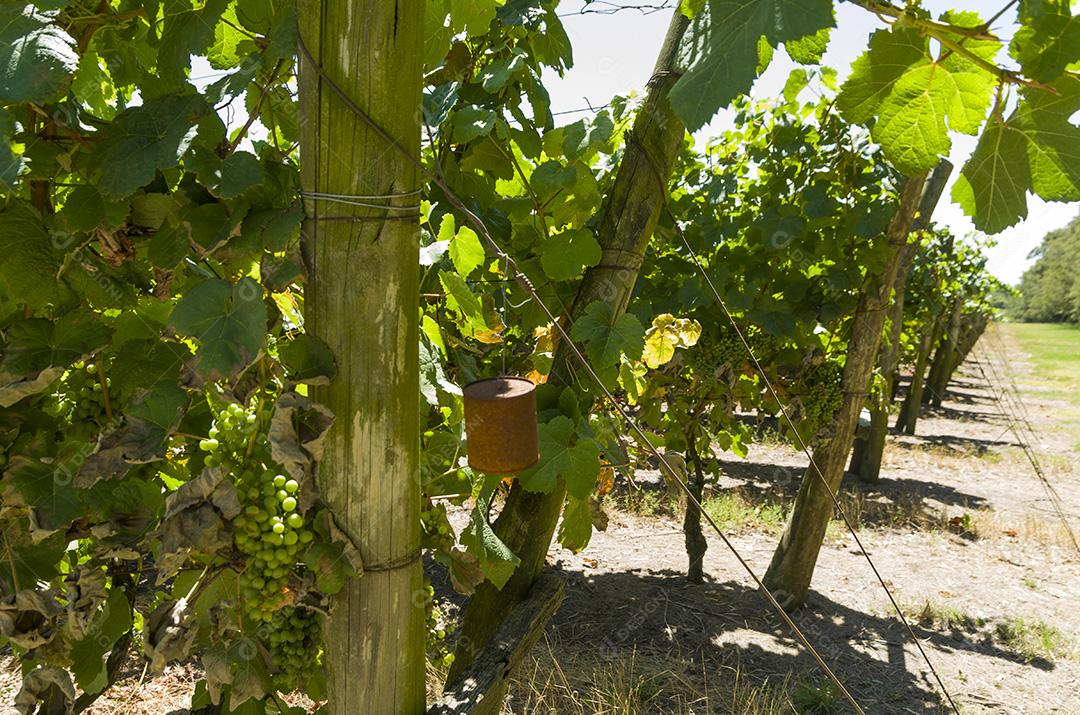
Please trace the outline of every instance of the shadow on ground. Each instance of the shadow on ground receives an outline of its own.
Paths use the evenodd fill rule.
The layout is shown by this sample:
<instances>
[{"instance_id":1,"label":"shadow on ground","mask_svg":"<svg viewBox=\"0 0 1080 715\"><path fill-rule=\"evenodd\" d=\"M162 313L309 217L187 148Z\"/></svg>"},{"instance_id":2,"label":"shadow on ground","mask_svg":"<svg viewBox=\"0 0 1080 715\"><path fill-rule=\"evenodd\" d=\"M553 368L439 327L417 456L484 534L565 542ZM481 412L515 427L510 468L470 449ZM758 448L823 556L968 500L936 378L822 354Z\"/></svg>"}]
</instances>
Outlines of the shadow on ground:
<instances>
[{"instance_id":1,"label":"shadow on ground","mask_svg":"<svg viewBox=\"0 0 1080 715\"><path fill-rule=\"evenodd\" d=\"M805 673L811 678L823 677L812 657L756 590L738 582L687 584L683 573L672 570L592 574L556 569L567 580L567 599L548 627L551 639L558 644L558 655L572 661L574 650L586 651L601 659L617 660L633 654L640 661L652 656L670 665L673 659L685 664L686 678L712 670L717 681L722 679L721 669L734 667L758 682L790 673ZM793 620L868 713L939 713L941 702L924 663L913 650L905 629L897 618L857 612L813 591L806 607L792 614ZM961 630L937 631L914 624L915 633L925 646L944 652L966 651L1013 662L1027 662L994 643L988 636ZM1027 664L1046 671L1054 667L1048 660L1036 660Z\"/></svg>"},{"instance_id":2,"label":"shadow on ground","mask_svg":"<svg viewBox=\"0 0 1080 715\"><path fill-rule=\"evenodd\" d=\"M879 510L882 514L891 514L899 510L910 512L931 511L937 508L937 504L974 509L984 508L990 506L983 497L932 481L909 478L887 478L872 484L864 483L848 472L841 486L842 492L850 498L859 497L875 502L885 502ZM718 460L724 475L741 482L740 487L757 503L779 503L787 507L794 500L805 471L801 466L786 466L741 460ZM875 519L868 513L869 518L861 521L866 526L885 525L885 519Z\"/></svg>"}]
</instances>

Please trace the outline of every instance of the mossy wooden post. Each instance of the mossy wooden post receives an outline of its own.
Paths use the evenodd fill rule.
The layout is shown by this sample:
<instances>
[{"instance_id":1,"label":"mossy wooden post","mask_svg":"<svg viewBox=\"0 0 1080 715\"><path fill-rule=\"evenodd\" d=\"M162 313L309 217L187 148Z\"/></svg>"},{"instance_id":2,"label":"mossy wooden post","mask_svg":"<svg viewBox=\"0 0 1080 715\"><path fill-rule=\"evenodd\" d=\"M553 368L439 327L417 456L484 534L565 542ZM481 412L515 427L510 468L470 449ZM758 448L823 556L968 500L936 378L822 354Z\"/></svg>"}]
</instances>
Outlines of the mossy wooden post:
<instances>
[{"instance_id":1,"label":"mossy wooden post","mask_svg":"<svg viewBox=\"0 0 1080 715\"><path fill-rule=\"evenodd\" d=\"M569 313L571 321L581 315L592 302L604 301L612 306L616 318L625 311L645 253L667 198L666 184L686 130L669 106L668 93L677 79L676 64L679 44L690 21L681 13L675 11L659 55L644 103L637 116L596 234L604 253L599 265L587 270ZM565 496L565 486L560 483L548 494L530 493L514 483L506 504L493 527L498 536L522 561L501 592L488 582L481 583L465 608L455 658L447 682L451 684L463 673L517 603L524 599L545 561ZM569 370L574 358L564 344L557 348L549 383L570 384Z\"/></svg>"},{"instance_id":2,"label":"mossy wooden post","mask_svg":"<svg viewBox=\"0 0 1080 715\"><path fill-rule=\"evenodd\" d=\"M953 302L945 334L935 354L927 381L926 389L922 398L924 404L928 403L935 407L940 407L951 375L952 367L956 352L956 347L962 322L964 299L962 295L958 295Z\"/></svg>"},{"instance_id":3,"label":"mossy wooden post","mask_svg":"<svg viewBox=\"0 0 1080 715\"><path fill-rule=\"evenodd\" d=\"M420 713L425 709L425 614L419 556L418 219L386 219L386 211L307 199L302 250L309 273L304 303L307 329L327 343L337 359L337 376L331 385L316 389L313 396L332 410L336 419L328 435L319 474L319 488L341 528L356 544L368 569L332 598L325 628L330 703L328 712L338 715ZM328 77L406 149L419 157L423 2L377 0L299 0L299 28L303 42ZM299 88L302 129L300 153L303 190L350 195L398 195L388 202L400 206L419 204L417 167L373 131L322 82L313 64L302 57ZM334 220L330 217L365 217L362 221ZM396 214L416 214L406 208Z\"/></svg>"},{"instance_id":4,"label":"mossy wooden post","mask_svg":"<svg viewBox=\"0 0 1080 715\"><path fill-rule=\"evenodd\" d=\"M811 464L804 474L792 513L763 580L765 585L786 609L804 604L828 522L833 514L834 507L829 491L835 493L839 487L851 448L860 413L866 400L871 375L875 365L883 329L886 306L891 296L899 265L901 248L906 244L926 176L908 178L902 185L898 210L886 231L890 251L879 274L873 277L861 295L854 317L843 377L843 401L834 419L834 437L814 451L814 460L821 471L822 480Z\"/></svg>"},{"instance_id":5,"label":"mossy wooden post","mask_svg":"<svg viewBox=\"0 0 1080 715\"><path fill-rule=\"evenodd\" d=\"M921 337L907 393L901 407L895 427L896 433L914 435L921 407L926 375L926 369L935 344L939 342L943 329L944 321L943 316L939 315L931 321L930 328Z\"/></svg>"},{"instance_id":6,"label":"mossy wooden post","mask_svg":"<svg viewBox=\"0 0 1080 715\"><path fill-rule=\"evenodd\" d=\"M918 242L910 242L902 246L894 289L894 295L887 312L888 333L883 340L879 356L879 365L884 381L882 388L875 396L870 407L871 418L868 433L863 437L857 437L850 470L866 482L877 482L880 478L880 472L886 440L889 429L889 411L893 398L896 373L901 354L900 344L903 331L903 319L907 280L918 249ZM911 232L928 227L932 215L939 201L953 166L948 160L942 160L925 183L916 218L912 221Z\"/></svg>"}]
</instances>

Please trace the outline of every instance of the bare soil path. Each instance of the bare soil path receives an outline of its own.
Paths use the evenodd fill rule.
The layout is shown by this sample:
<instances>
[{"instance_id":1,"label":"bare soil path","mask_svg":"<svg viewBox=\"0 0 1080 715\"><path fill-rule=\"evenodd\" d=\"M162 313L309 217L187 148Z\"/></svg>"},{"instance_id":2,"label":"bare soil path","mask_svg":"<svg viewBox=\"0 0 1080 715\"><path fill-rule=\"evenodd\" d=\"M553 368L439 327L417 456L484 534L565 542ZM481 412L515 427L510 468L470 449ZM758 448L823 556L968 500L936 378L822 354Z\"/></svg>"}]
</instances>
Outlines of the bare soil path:
<instances>
[{"instance_id":1,"label":"bare soil path","mask_svg":"<svg viewBox=\"0 0 1080 715\"><path fill-rule=\"evenodd\" d=\"M1033 451L1064 501L1075 531L1080 525L1080 455L1072 449L1080 435L1055 428L1068 402L1024 389L1029 365L1005 331L994 330L962 369L940 408L926 410L915 437L889 438L881 484L870 487L851 479L844 484L845 500L863 525L860 537L905 609L937 670L965 713L1080 713L1080 562L1019 444L1011 422L1020 406L1000 403L994 395L1017 381L1037 436ZM735 672L753 687L767 684L797 699L796 706L835 703L831 712L846 712L844 704L811 686L783 682L789 672L812 684L820 678L811 660L771 610L719 539L711 536L704 566L710 582L696 587L684 582L686 562L679 515L649 516L613 510L610 524L580 556L553 550L551 564L568 578L568 598L551 625L532 673L523 674L508 712L775 712L745 703L746 692L730 692ZM796 621L869 713L946 713L924 663L849 535L833 528L822 551L808 607L795 613ZM731 457L717 493L736 489L756 503L790 503L807 460L783 445L756 445L746 461ZM760 575L765 570L776 542L776 529L747 524L733 537L734 544ZM620 702L618 688L634 691Z\"/></svg>"}]
</instances>

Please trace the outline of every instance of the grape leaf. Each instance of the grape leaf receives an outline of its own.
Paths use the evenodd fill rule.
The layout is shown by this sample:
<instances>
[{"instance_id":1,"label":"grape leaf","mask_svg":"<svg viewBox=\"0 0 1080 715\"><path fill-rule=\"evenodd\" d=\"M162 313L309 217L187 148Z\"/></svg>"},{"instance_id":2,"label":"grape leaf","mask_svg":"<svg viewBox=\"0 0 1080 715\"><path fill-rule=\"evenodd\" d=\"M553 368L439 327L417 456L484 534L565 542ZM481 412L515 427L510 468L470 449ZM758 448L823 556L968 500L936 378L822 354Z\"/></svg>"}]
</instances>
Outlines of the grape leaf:
<instances>
[{"instance_id":1,"label":"grape leaf","mask_svg":"<svg viewBox=\"0 0 1080 715\"><path fill-rule=\"evenodd\" d=\"M599 243L589 229L571 229L550 237L539 246L541 264L546 274L555 281L569 280L581 276L586 267L597 265L602 257L602 251Z\"/></svg>"},{"instance_id":2,"label":"grape leaf","mask_svg":"<svg viewBox=\"0 0 1080 715\"><path fill-rule=\"evenodd\" d=\"M289 379L296 382L317 385L325 385L330 383L336 373L336 362L333 355L324 342L312 335L300 334L278 347L281 361L287 370Z\"/></svg>"},{"instance_id":3,"label":"grape leaf","mask_svg":"<svg viewBox=\"0 0 1080 715\"><path fill-rule=\"evenodd\" d=\"M449 308L458 312L466 319L483 321L482 310L480 300L468 287L463 278L457 274L447 271L441 271L439 277L447 296L447 304Z\"/></svg>"},{"instance_id":4,"label":"grape leaf","mask_svg":"<svg viewBox=\"0 0 1080 715\"><path fill-rule=\"evenodd\" d=\"M559 478L565 481L568 493L583 499L592 492L599 472L599 445L593 440L579 440L571 446L574 430L574 422L568 417L561 415L539 426L540 461L537 466L517 476L526 490L547 493L554 488Z\"/></svg>"},{"instance_id":5,"label":"grape leaf","mask_svg":"<svg viewBox=\"0 0 1080 715\"><path fill-rule=\"evenodd\" d=\"M251 700L260 700L273 691L273 687L262 644L254 638L244 636L236 639L229 647L229 658L234 668L230 691L228 711L236 712L241 705ZM262 710L261 702L258 709Z\"/></svg>"},{"instance_id":6,"label":"grape leaf","mask_svg":"<svg viewBox=\"0 0 1080 715\"><path fill-rule=\"evenodd\" d=\"M640 322L634 315L627 313L615 319L610 305L602 301L595 301L588 306L584 314L576 320L571 330L571 338L585 343L585 352L594 366L602 368L617 365L622 354L635 361L642 356L644 345L644 329Z\"/></svg>"},{"instance_id":7,"label":"grape leaf","mask_svg":"<svg viewBox=\"0 0 1080 715\"><path fill-rule=\"evenodd\" d=\"M27 102L46 103L60 98L70 77L78 69L79 59L72 38L53 22L57 12L41 12L33 4L5 3L0 6L0 103L11 104Z\"/></svg>"},{"instance_id":8,"label":"grape leaf","mask_svg":"<svg viewBox=\"0 0 1080 715\"><path fill-rule=\"evenodd\" d=\"M1010 53L1019 62L1024 74L1038 81L1049 82L1060 76L1066 67L1080 60L1080 16L1072 16L1069 0L1025 0L1021 2L1019 16L1021 26L1015 33L1010 44Z\"/></svg>"},{"instance_id":9,"label":"grape leaf","mask_svg":"<svg viewBox=\"0 0 1080 715\"><path fill-rule=\"evenodd\" d=\"M932 169L951 148L949 128L974 135L982 124L991 100L996 82L995 76L959 54L947 52L937 59L930 56L929 40L913 28L876 31L871 38L868 50L853 63L851 75L841 88L837 104L845 118L856 123L872 123L871 135L881 145L888 159L904 174L915 175ZM997 52L998 44L990 41L972 41L964 45L988 62ZM948 17L959 25L975 24L979 20L972 13Z\"/></svg>"},{"instance_id":10,"label":"grape leaf","mask_svg":"<svg viewBox=\"0 0 1080 715\"><path fill-rule=\"evenodd\" d=\"M449 0L452 27L456 30L466 30L470 36L475 36L486 32L498 9L505 4L506 0Z\"/></svg>"},{"instance_id":11,"label":"grape leaf","mask_svg":"<svg viewBox=\"0 0 1080 715\"><path fill-rule=\"evenodd\" d=\"M459 540L469 553L476 557L484 574L497 588L501 589L513 573L520 560L497 536L487 521L487 499L480 499L473 508L469 522L460 535Z\"/></svg>"},{"instance_id":12,"label":"grape leaf","mask_svg":"<svg viewBox=\"0 0 1080 715\"><path fill-rule=\"evenodd\" d=\"M819 31L835 26L832 0L709 0L699 13L695 14L683 42L685 56L681 62L687 69L669 92L672 108L690 131L694 131L709 122L717 111L739 95L749 91L758 73L762 53L758 43L763 39L770 50L781 43L816 35Z\"/></svg>"},{"instance_id":13,"label":"grape leaf","mask_svg":"<svg viewBox=\"0 0 1080 715\"><path fill-rule=\"evenodd\" d=\"M267 317L261 286L249 277L234 285L221 279L208 279L188 290L173 310L168 324L180 334L197 339L200 344L196 356L196 368L206 379L215 380L235 376L256 358L262 348Z\"/></svg>"},{"instance_id":14,"label":"grape leaf","mask_svg":"<svg viewBox=\"0 0 1080 715\"><path fill-rule=\"evenodd\" d=\"M494 111L478 107L474 105L467 105L458 109L453 115L450 123L453 141L457 143L466 143L480 136L490 133L496 118Z\"/></svg>"},{"instance_id":15,"label":"grape leaf","mask_svg":"<svg viewBox=\"0 0 1080 715\"><path fill-rule=\"evenodd\" d=\"M158 170L175 167L197 134L196 121L207 113L208 108L203 99L196 95L168 95L148 100L142 105L125 110L101 134L100 140L89 157L88 168L91 181L102 193L117 197L126 197L152 181Z\"/></svg>"},{"instance_id":16,"label":"grape leaf","mask_svg":"<svg viewBox=\"0 0 1080 715\"><path fill-rule=\"evenodd\" d=\"M588 498L577 498L571 497L567 501L557 535L560 544L574 553L582 551L590 541L593 529L591 504Z\"/></svg>"},{"instance_id":17,"label":"grape leaf","mask_svg":"<svg viewBox=\"0 0 1080 715\"><path fill-rule=\"evenodd\" d=\"M819 64L826 50L830 40L831 28L825 27L812 34L799 38L786 41L784 45L788 54L795 63L807 65Z\"/></svg>"},{"instance_id":18,"label":"grape leaf","mask_svg":"<svg viewBox=\"0 0 1080 715\"><path fill-rule=\"evenodd\" d=\"M28 203L18 200L11 200L0 211L0 252L4 257L4 266L0 273L0 289L12 302L25 304L35 311L52 304L65 302L70 294L68 287L56 280L61 261L60 251L75 239L62 236L53 237L48 234L39 214Z\"/></svg>"},{"instance_id":19,"label":"grape leaf","mask_svg":"<svg viewBox=\"0 0 1080 715\"><path fill-rule=\"evenodd\" d=\"M34 318L18 321L7 330L7 346L0 364L0 384L15 376L31 373L55 366L66 366L95 352L109 343L112 331L102 324L98 316L86 310L78 310L66 314L55 321L39 318Z\"/></svg>"},{"instance_id":20,"label":"grape leaf","mask_svg":"<svg viewBox=\"0 0 1080 715\"><path fill-rule=\"evenodd\" d=\"M239 151L233 153L223 160L206 167L206 171L199 171L200 181L215 195L224 199L236 198L249 189L263 183L265 179L265 172L261 163L256 156L248 152Z\"/></svg>"},{"instance_id":21,"label":"grape leaf","mask_svg":"<svg viewBox=\"0 0 1080 715\"><path fill-rule=\"evenodd\" d=\"M107 685L105 656L121 636L130 630L132 623L131 608L122 590L112 590L101 611L97 613L83 637L71 645L72 672L79 687L86 693L98 693Z\"/></svg>"},{"instance_id":22,"label":"grape leaf","mask_svg":"<svg viewBox=\"0 0 1080 715\"><path fill-rule=\"evenodd\" d=\"M670 314L665 313L654 318L652 325L645 334L644 348L642 357L646 365L651 369L655 369L669 362L674 356L676 348L688 348L696 344L701 334L701 325L696 321L683 318L676 319Z\"/></svg>"},{"instance_id":23,"label":"grape leaf","mask_svg":"<svg viewBox=\"0 0 1080 715\"><path fill-rule=\"evenodd\" d=\"M524 68L526 64L526 53L516 49L513 54L507 58L497 59L489 63L480 73L477 77L485 91L489 93L496 93L504 87L518 71Z\"/></svg>"},{"instance_id":24,"label":"grape leaf","mask_svg":"<svg viewBox=\"0 0 1080 715\"><path fill-rule=\"evenodd\" d=\"M190 0L165 0L164 22L158 54L157 72L160 77L169 83L178 84L185 82L192 55L205 55L215 43L215 29L225 8L229 5L229 0L207 0L196 7Z\"/></svg>"},{"instance_id":25,"label":"grape leaf","mask_svg":"<svg viewBox=\"0 0 1080 715\"><path fill-rule=\"evenodd\" d=\"M485 255L484 249L476 233L470 228L463 226L456 233L450 241L449 252L451 260L458 273L464 277L469 276L473 271L484 263ZM443 232L440 228L440 240ZM446 220L444 216L444 226Z\"/></svg>"},{"instance_id":26,"label":"grape leaf","mask_svg":"<svg viewBox=\"0 0 1080 715\"><path fill-rule=\"evenodd\" d=\"M92 186L83 185L74 188L67 196L63 206L57 214L57 221L68 233L87 232L100 226L108 230L115 230L124 224L129 211L129 205L125 202L110 201Z\"/></svg>"},{"instance_id":27,"label":"grape leaf","mask_svg":"<svg viewBox=\"0 0 1080 715\"><path fill-rule=\"evenodd\" d=\"M1032 89L1025 91L1015 110L1007 119L992 118L985 129L975 150L962 169L953 188L952 197L973 220L977 228L988 233L999 232L1027 216L1026 192L1031 191L1048 200L1068 201L1080 199L1080 129L1069 122L1070 116L1080 108L1080 78L1065 76L1053 84L1057 94Z\"/></svg>"}]
</instances>

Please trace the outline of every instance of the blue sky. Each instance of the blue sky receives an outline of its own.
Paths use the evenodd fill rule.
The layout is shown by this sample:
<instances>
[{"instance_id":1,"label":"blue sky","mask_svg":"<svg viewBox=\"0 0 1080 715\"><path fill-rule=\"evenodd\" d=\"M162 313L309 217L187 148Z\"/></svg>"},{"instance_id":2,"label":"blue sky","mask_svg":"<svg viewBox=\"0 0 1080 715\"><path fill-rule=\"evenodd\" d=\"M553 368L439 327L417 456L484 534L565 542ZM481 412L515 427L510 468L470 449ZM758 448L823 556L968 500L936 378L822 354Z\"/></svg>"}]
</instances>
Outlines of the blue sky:
<instances>
[{"instance_id":1,"label":"blue sky","mask_svg":"<svg viewBox=\"0 0 1080 715\"><path fill-rule=\"evenodd\" d=\"M641 89L649 77L672 12L668 10L646 14L633 10L624 10L612 15L574 14L585 5L581 0L565 0L559 8L574 51L575 66L562 78L551 72L544 78L552 99L552 111L564 111L603 105L614 96ZM1080 203L1045 202L1032 195L1029 199L1029 215L1026 220L996 236L998 244L989 251L989 269L1008 283L1016 283L1029 263L1027 255L1048 231L1062 227L1080 212ZM838 3L837 23L824 63L837 69L840 80L844 78L852 62L865 47L869 33L885 25L868 11L848 3ZM771 66L755 85L752 94L758 100L778 95L790 71L794 66L783 52L776 52ZM947 225L960 237L975 231L970 220L948 199L951 183L934 216L935 221ZM971 0L926 0L922 5L935 14L954 8L980 12L984 17L992 14L1008 1L982 2ZM975 146L975 138L954 134L950 159L958 171ZM731 114L722 112L716 119L696 135L699 141L730 126ZM1003 38L1010 38L1014 29L1015 10L1010 10L995 24L994 31ZM622 4L665 4L663 0L612 0ZM572 122L576 117L562 117Z\"/></svg>"}]
</instances>

